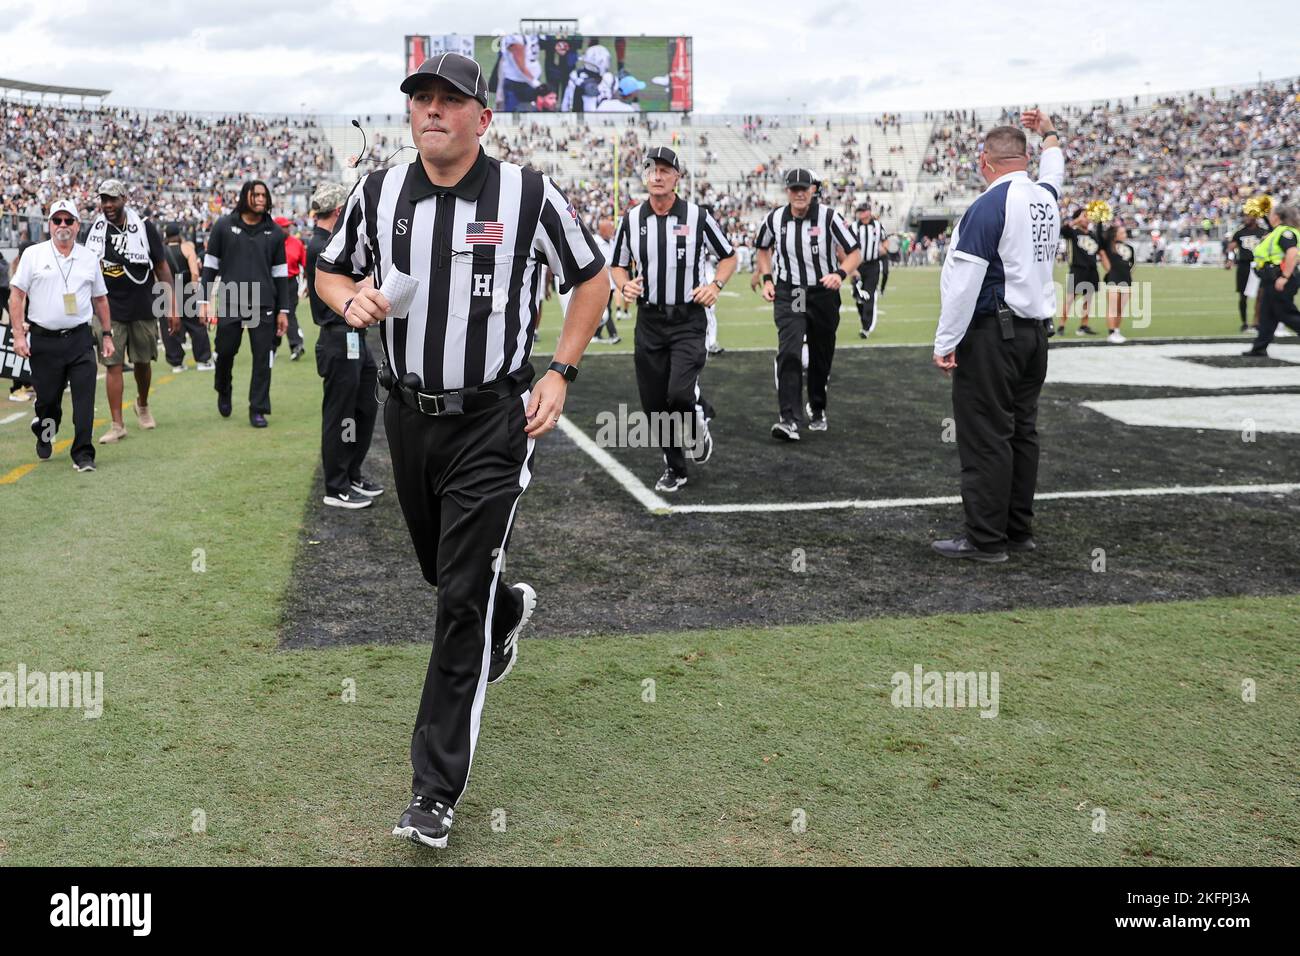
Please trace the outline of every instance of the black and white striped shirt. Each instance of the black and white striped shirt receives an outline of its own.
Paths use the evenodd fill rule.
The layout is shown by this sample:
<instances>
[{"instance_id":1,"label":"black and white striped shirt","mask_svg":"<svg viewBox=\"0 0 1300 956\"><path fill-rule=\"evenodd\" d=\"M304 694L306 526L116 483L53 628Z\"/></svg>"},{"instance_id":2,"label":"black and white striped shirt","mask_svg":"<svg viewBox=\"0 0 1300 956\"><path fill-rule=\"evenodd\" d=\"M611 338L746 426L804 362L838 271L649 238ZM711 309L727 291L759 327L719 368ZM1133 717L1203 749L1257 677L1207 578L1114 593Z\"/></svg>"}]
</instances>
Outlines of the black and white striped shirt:
<instances>
[{"instance_id":1,"label":"black and white striped shirt","mask_svg":"<svg viewBox=\"0 0 1300 956\"><path fill-rule=\"evenodd\" d=\"M352 192L332 236L317 260L317 269L359 279L373 274L377 288L391 267L414 277L421 283L408 317L381 323L385 353L396 377L415 372L428 392L477 386L518 370L527 361L545 287L545 265L558 277L562 293L598 274L606 263L566 196L543 173L486 156L481 149L476 163L456 186L444 188L431 183L420 161L367 174Z\"/></svg>"},{"instance_id":2,"label":"black and white striped shirt","mask_svg":"<svg viewBox=\"0 0 1300 956\"><path fill-rule=\"evenodd\" d=\"M774 249L775 280L799 286L812 286L818 284L821 278L839 268L833 247L837 244L846 256L858 248L858 241L840 213L813 200L804 218L793 217L788 204L774 210L763 219L756 238L756 249Z\"/></svg>"},{"instance_id":3,"label":"black and white striped shirt","mask_svg":"<svg viewBox=\"0 0 1300 956\"><path fill-rule=\"evenodd\" d=\"M860 222L856 223L856 232L859 246L863 249L862 262L866 264L877 260L887 253L884 247L885 233L880 220L874 218L866 224Z\"/></svg>"},{"instance_id":4,"label":"black and white striped shirt","mask_svg":"<svg viewBox=\"0 0 1300 956\"><path fill-rule=\"evenodd\" d=\"M648 200L628 210L622 219L615 238L611 265L629 269L634 259L643 282L642 303L662 307L691 303L691 291L705 283L701 271L706 245L722 260L736 254L725 233L713 217L697 204L678 196L666 215L656 215Z\"/></svg>"}]
</instances>

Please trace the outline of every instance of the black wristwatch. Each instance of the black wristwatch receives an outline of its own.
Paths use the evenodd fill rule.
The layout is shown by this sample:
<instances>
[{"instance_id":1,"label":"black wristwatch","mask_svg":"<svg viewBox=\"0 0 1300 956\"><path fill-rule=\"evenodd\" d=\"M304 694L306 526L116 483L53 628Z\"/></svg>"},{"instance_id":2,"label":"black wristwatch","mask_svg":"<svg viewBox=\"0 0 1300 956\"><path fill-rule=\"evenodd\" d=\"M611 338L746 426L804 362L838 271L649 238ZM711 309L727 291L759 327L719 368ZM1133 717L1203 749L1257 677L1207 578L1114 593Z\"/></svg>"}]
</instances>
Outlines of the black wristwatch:
<instances>
[{"instance_id":1,"label":"black wristwatch","mask_svg":"<svg viewBox=\"0 0 1300 956\"><path fill-rule=\"evenodd\" d=\"M554 361L549 366L547 371L554 371L560 374L566 381L571 383L576 380L578 372L578 366Z\"/></svg>"},{"instance_id":2,"label":"black wristwatch","mask_svg":"<svg viewBox=\"0 0 1300 956\"><path fill-rule=\"evenodd\" d=\"M773 277L771 273L767 273L762 275L762 282L765 283L773 281Z\"/></svg>"},{"instance_id":3,"label":"black wristwatch","mask_svg":"<svg viewBox=\"0 0 1300 956\"><path fill-rule=\"evenodd\" d=\"M837 268L834 272L843 280L847 280L847 274L842 268Z\"/></svg>"},{"instance_id":4,"label":"black wristwatch","mask_svg":"<svg viewBox=\"0 0 1300 956\"><path fill-rule=\"evenodd\" d=\"M108 330L101 329L101 336L112 337L113 334L111 329L106 329Z\"/></svg>"},{"instance_id":5,"label":"black wristwatch","mask_svg":"<svg viewBox=\"0 0 1300 956\"><path fill-rule=\"evenodd\" d=\"M715 280L713 280L713 284L716 286L719 291L723 290L725 288L725 284L715 278Z\"/></svg>"}]
</instances>

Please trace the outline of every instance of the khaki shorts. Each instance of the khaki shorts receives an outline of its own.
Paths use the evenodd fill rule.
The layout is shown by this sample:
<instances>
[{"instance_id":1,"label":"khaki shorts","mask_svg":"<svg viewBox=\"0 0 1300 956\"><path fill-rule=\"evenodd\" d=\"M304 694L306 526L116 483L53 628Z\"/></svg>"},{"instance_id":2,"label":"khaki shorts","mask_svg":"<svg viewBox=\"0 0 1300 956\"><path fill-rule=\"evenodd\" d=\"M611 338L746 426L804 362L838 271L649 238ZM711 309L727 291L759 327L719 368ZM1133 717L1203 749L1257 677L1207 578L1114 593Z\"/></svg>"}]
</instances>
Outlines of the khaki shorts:
<instances>
[{"instance_id":1,"label":"khaki shorts","mask_svg":"<svg viewBox=\"0 0 1300 956\"><path fill-rule=\"evenodd\" d=\"M91 322L97 345L97 355L101 364L107 367L122 365L129 352L129 360L133 365L156 361L158 356L157 342L159 329L158 319L151 318L125 322L112 320L111 324L115 353L107 359L102 358L102 331L98 321Z\"/></svg>"}]
</instances>

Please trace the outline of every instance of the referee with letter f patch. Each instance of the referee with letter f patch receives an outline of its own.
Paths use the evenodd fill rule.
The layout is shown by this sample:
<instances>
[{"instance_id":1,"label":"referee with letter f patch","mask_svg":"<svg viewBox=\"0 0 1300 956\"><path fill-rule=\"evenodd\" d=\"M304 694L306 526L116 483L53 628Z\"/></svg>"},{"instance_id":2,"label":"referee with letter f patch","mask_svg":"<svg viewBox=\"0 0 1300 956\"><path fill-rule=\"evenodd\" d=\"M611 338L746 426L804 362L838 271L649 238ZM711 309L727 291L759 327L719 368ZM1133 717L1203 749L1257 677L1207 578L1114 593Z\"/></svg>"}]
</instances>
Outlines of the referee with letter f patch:
<instances>
[{"instance_id":1,"label":"referee with letter f patch","mask_svg":"<svg viewBox=\"0 0 1300 956\"><path fill-rule=\"evenodd\" d=\"M770 429L774 439L798 441L803 388L802 348L806 337L808 348L807 412L810 432L827 430L827 390L839 320L841 283L858 267L862 256L857 240L838 211L818 203L815 191L816 181L808 169L792 169L784 176L789 204L768 214L760 226L755 244L757 263L763 275L762 293L765 300L773 303L778 335L776 374L780 420ZM772 273L774 255L776 260L775 281ZM839 248L839 265L835 263L837 244Z\"/></svg>"},{"instance_id":2,"label":"referee with letter f patch","mask_svg":"<svg viewBox=\"0 0 1300 956\"><path fill-rule=\"evenodd\" d=\"M1022 112L1022 125L1043 137L1039 181L1028 178L1028 143L1023 131L1010 126L995 127L986 134L979 163L988 188L972 203L954 231L941 276L941 311L932 362L953 379L952 398L961 470L961 492L965 515L965 532L951 539L931 542L934 550L945 557L990 562L1007 561L1008 551L1028 552L1036 549L1031 526L1039 456L1036 422L1038 399L1047 369L1049 324L1054 321L1056 307L1053 268L1060 232L1058 201L1064 177L1064 156L1049 119L1036 109Z\"/></svg>"},{"instance_id":3,"label":"referee with letter f patch","mask_svg":"<svg viewBox=\"0 0 1300 956\"><path fill-rule=\"evenodd\" d=\"M654 487L658 492L677 492L688 480L687 457L701 464L708 460L714 447L707 422L713 417L712 406L701 396L698 379L707 359L707 308L713 306L736 266L735 252L719 224L704 208L675 194L683 169L674 150L661 146L650 149L645 159L648 200L626 211L615 238L611 273L622 297L639 302L635 335L635 369L643 409L653 422L655 414L668 412L672 433L664 454L665 471ZM714 280L702 282L702 264L709 249L721 260ZM640 275L632 280L629 270L634 260ZM692 435L684 435L688 421Z\"/></svg>"},{"instance_id":4,"label":"referee with letter f patch","mask_svg":"<svg viewBox=\"0 0 1300 956\"><path fill-rule=\"evenodd\" d=\"M487 686L506 677L517 658L517 638L537 602L532 587L503 583L504 558L519 499L531 481L534 442L557 425L579 361L599 322L610 288L604 260L564 194L542 173L488 157L478 144L491 122L486 79L473 59L449 52L426 61L400 85L408 99L411 134L420 157L411 164L368 173L354 189L316 266L315 286L321 301L356 329L380 323L386 362L380 381L391 389L383 411L399 500L424 577L439 590L432 651L411 743L413 797L392 833L422 845L445 848L455 807L466 792ZM573 291L553 362L534 385L529 356L547 266L559 279L562 292ZM415 280L414 294L392 303L382 291L386 280Z\"/></svg>"}]
</instances>

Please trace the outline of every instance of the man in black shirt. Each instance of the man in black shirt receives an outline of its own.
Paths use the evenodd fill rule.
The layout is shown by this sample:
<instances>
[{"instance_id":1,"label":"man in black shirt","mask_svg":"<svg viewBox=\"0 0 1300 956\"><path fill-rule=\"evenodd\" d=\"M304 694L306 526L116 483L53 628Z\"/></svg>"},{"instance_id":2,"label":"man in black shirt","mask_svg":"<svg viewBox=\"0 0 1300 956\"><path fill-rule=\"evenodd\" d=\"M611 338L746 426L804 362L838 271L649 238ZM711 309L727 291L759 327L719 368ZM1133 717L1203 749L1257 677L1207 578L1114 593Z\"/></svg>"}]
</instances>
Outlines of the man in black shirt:
<instances>
[{"instance_id":1,"label":"man in black shirt","mask_svg":"<svg viewBox=\"0 0 1300 956\"><path fill-rule=\"evenodd\" d=\"M1257 218L1247 216L1241 227L1231 237L1228 244L1228 251L1233 254L1236 262L1236 284L1240 321L1240 330L1243 334L1248 331L1251 324L1247 318L1247 299L1246 290L1250 278L1254 249L1269 231L1261 226ZM1258 325L1258 317L1256 313L1254 324ZM1256 296L1257 305L1259 300Z\"/></svg>"},{"instance_id":2,"label":"man in black shirt","mask_svg":"<svg viewBox=\"0 0 1300 956\"><path fill-rule=\"evenodd\" d=\"M137 398L133 406L141 427L147 431L157 426L148 404L151 381L151 363L157 359L158 317L165 314L173 332L180 327L173 298L173 277L164 252L162 239L155 225L127 206L125 184L110 178L99 185L101 213L91 225L85 246L98 256L107 291L116 351L102 360L106 368L106 390L112 422L109 429L98 441L102 444L116 443L126 436L122 407L124 386L123 362L130 359L137 388ZM154 282L162 283L160 296Z\"/></svg>"},{"instance_id":3,"label":"man in black shirt","mask_svg":"<svg viewBox=\"0 0 1300 956\"><path fill-rule=\"evenodd\" d=\"M376 382L378 367L366 341L366 330L352 328L320 299L315 287L317 259L328 243L349 193L342 185L326 181L317 188L310 202L316 223L306 249L305 271L312 317L321 330L315 347L317 368L323 382L321 450L325 488L324 504L352 510L368 507L384 489L362 476L360 469L369 448L377 415Z\"/></svg>"},{"instance_id":4,"label":"man in black shirt","mask_svg":"<svg viewBox=\"0 0 1300 956\"><path fill-rule=\"evenodd\" d=\"M1059 235L1069 243L1069 271L1062 316L1058 332L1064 334L1068 317L1071 313L1076 295L1082 297L1081 316L1076 335L1089 335L1096 334L1089 326L1090 307L1100 283L1097 261L1100 246L1090 230L1090 223L1083 209L1076 208L1070 221L1062 223Z\"/></svg>"}]
</instances>

